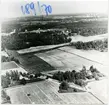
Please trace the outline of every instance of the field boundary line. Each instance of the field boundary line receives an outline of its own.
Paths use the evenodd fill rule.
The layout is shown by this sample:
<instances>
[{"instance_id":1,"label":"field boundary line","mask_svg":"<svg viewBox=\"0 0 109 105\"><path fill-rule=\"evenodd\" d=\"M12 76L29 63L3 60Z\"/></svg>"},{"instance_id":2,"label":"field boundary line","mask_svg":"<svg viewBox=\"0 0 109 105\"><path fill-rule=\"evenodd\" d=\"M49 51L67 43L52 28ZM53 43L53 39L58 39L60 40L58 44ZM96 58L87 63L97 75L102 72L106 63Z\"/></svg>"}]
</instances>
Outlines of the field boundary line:
<instances>
[{"instance_id":1,"label":"field boundary line","mask_svg":"<svg viewBox=\"0 0 109 105\"><path fill-rule=\"evenodd\" d=\"M91 92L88 92L91 94L103 104L106 104L96 96Z\"/></svg>"}]
</instances>

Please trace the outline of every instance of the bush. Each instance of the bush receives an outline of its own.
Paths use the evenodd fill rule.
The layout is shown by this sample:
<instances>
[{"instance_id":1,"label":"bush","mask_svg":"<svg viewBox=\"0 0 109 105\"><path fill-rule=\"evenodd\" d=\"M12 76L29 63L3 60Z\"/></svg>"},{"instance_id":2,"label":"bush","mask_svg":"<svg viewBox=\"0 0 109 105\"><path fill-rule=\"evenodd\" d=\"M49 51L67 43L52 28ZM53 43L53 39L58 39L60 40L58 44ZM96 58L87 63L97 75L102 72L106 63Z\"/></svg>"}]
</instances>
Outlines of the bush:
<instances>
[{"instance_id":1,"label":"bush","mask_svg":"<svg viewBox=\"0 0 109 105\"><path fill-rule=\"evenodd\" d=\"M25 79L26 78L22 78L20 81L20 85L21 84L25 85L27 83Z\"/></svg>"},{"instance_id":2,"label":"bush","mask_svg":"<svg viewBox=\"0 0 109 105\"><path fill-rule=\"evenodd\" d=\"M16 85L17 81L18 83L20 75L16 69L16 71L12 71L12 69L10 72L6 72L6 75L2 76L1 77L1 84L3 88L6 88L12 85L12 86L15 85ZM13 84L14 82L15 84Z\"/></svg>"},{"instance_id":3,"label":"bush","mask_svg":"<svg viewBox=\"0 0 109 105\"><path fill-rule=\"evenodd\" d=\"M7 62L11 61L9 58L9 57L2 56L1 58L1 62Z\"/></svg>"},{"instance_id":4,"label":"bush","mask_svg":"<svg viewBox=\"0 0 109 105\"><path fill-rule=\"evenodd\" d=\"M10 84L11 82L9 77L5 76L1 76L1 85L3 88L7 88Z\"/></svg>"},{"instance_id":5,"label":"bush","mask_svg":"<svg viewBox=\"0 0 109 105\"><path fill-rule=\"evenodd\" d=\"M11 70L10 74L9 72L11 80L13 80L16 81L14 80L18 81L20 76L19 72L16 70L17 71L13 71Z\"/></svg>"},{"instance_id":6,"label":"bush","mask_svg":"<svg viewBox=\"0 0 109 105\"><path fill-rule=\"evenodd\" d=\"M12 61L14 61L19 64L20 64L19 60L14 57L10 57L11 62Z\"/></svg>"},{"instance_id":7,"label":"bush","mask_svg":"<svg viewBox=\"0 0 109 105\"><path fill-rule=\"evenodd\" d=\"M5 98L8 100L10 100L10 97L8 96Z\"/></svg>"},{"instance_id":8,"label":"bush","mask_svg":"<svg viewBox=\"0 0 109 105\"><path fill-rule=\"evenodd\" d=\"M3 62L7 62L14 61L19 64L20 63L19 60L13 57L8 57L2 56L1 61Z\"/></svg>"},{"instance_id":9,"label":"bush","mask_svg":"<svg viewBox=\"0 0 109 105\"><path fill-rule=\"evenodd\" d=\"M31 80L34 76L32 75L30 75Z\"/></svg>"},{"instance_id":10,"label":"bush","mask_svg":"<svg viewBox=\"0 0 109 105\"><path fill-rule=\"evenodd\" d=\"M82 86L86 86L88 84L81 79L77 79L79 80L75 80L75 84Z\"/></svg>"},{"instance_id":11,"label":"bush","mask_svg":"<svg viewBox=\"0 0 109 105\"><path fill-rule=\"evenodd\" d=\"M65 81L64 81L60 84L59 89L62 90L67 90L69 88L69 84Z\"/></svg>"},{"instance_id":12,"label":"bush","mask_svg":"<svg viewBox=\"0 0 109 105\"><path fill-rule=\"evenodd\" d=\"M94 76L90 75L86 77L89 79L92 79L93 77Z\"/></svg>"},{"instance_id":13,"label":"bush","mask_svg":"<svg viewBox=\"0 0 109 105\"><path fill-rule=\"evenodd\" d=\"M25 73L26 72L22 73L22 76L26 77L28 75Z\"/></svg>"}]
</instances>

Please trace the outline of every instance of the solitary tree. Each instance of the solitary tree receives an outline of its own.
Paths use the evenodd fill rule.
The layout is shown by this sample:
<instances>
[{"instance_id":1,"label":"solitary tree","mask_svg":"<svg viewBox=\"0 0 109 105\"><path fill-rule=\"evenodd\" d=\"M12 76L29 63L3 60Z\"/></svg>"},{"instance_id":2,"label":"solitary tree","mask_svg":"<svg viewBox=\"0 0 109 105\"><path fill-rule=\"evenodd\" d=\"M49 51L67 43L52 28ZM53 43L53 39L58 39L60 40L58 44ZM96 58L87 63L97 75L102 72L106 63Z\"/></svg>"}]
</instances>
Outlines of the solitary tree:
<instances>
[{"instance_id":1,"label":"solitary tree","mask_svg":"<svg viewBox=\"0 0 109 105\"><path fill-rule=\"evenodd\" d=\"M69 86L69 84L65 81L64 81L60 84L59 89L62 90L68 90Z\"/></svg>"}]
</instances>

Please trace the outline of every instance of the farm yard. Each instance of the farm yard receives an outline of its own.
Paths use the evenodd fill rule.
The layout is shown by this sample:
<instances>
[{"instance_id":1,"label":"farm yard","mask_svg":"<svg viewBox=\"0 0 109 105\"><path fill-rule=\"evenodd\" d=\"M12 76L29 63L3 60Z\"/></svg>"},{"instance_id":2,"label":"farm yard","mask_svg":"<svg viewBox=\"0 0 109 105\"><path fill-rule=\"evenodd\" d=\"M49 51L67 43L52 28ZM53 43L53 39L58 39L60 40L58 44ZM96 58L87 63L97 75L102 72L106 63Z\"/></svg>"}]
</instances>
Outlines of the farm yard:
<instances>
[{"instance_id":1,"label":"farm yard","mask_svg":"<svg viewBox=\"0 0 109 105\"><path fill-rule=\"evenodd\" d=\"M57 92L58 90L59 84L57 84L57 83L53 81L46 80L44 81L39 82L35 83L32 83L31 85L31 83L24 86L13 87L6 89L7 94L10 96L12 104L16 104L14 103L21 104L75 104L73 105L80 104L104 104L96 98L91 94L87 92L74 93L70 94L72 93L63 93L61 94ZM29 96L27 95L30 94ZM67 94L67 98L66 96Z\"/></svg>"}]
</instances>

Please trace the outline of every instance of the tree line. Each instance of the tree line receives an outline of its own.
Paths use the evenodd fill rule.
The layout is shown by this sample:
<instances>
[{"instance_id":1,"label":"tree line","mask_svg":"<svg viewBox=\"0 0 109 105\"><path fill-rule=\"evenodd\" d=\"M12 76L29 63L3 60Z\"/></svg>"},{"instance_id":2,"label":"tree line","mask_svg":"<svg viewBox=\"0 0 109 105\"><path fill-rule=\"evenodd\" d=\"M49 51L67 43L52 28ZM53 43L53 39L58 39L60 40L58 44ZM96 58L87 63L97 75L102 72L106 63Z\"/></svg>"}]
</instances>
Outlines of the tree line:
<instances>
[{"instance_id":1,"label":"tree line","mask_svg":"<svg viewBox=\"0 0 109 105\"><path fill-rule=\"evenodd\" d=\"M83 86L84 86L88 83L84 81L87 79L91 79L95 78L97 81L99 78L100 77L104 76L104 75L100 73L97 69L92 66L90 66L89 70L86 70L86 68L84 65L81 71L80 69L80 72L76 72L75 70L63 72L59 71L53 74L53 79L59 80L60 82L65 81L69 82L73 82L78 85ZM90 71L90 75L89 73Z\"/></svg>"},{"instance_id":2,"label":"tree line","mask_svg":"<svg viewBox=\"0 0 109 105\"><path fill-rule=\"evenodd\" d=\"M79 41L77 42L73 42L69 45L74 46L78 49L90 50L94 49L95 50L101 51L102 52L107 51L108 45L108 39L103 39L105 40L98 40L86 42Z\"/></svg>"},{"instance_id":3,"label":"tree line","mask_svg":"<svg viewBox=\"0 0 109 105\"><path fill-rule=\"evenodd\" d=\"M40 77L42 74L40 72L34 73L36 74L27 73L23 72L25 73L21 72L18 72L17 70L11 70L10 72L6 72L6 74L5 75L1 75L1 84L2 88L5 88L17 85L25 85L26 83L35 82L40 80L42 80L37 77Z\"/></svg>"},{"instance_id":4,"label":"tree line","mask_svg":"<svg viewBox=\"0 0 109 105\"><path fill-rule=\"evenodd\" d=\"M41 32L37 33L33 32L29 33L31 32L25 33L20 33L18 34L16 33L12 35L6 36L2 36L2 49L7 48L7 49L16 50L27 48L34 46L49 45L59 44L66 43L71 41L71 38L67 38L69 37L67 36L61 32L59 31L47 31L45 32Z\"/></svg>"}]
</instances>

